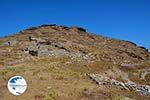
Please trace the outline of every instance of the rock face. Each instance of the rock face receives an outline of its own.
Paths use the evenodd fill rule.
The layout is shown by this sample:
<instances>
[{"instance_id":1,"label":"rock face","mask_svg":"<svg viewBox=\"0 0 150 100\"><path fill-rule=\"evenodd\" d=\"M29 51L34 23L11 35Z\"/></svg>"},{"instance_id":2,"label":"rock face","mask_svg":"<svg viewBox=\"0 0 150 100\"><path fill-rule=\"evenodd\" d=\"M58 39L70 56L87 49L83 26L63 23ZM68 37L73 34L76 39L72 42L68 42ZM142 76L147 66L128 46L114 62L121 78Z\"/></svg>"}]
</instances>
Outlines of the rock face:
<instances>
[{"instance_id":1,"label":"rock face","mask_svg":"<svg viewBox=\"0 0 150 100\"><path fill-rule=\"evenodd\" d=\"M34 44L30 46L24 49L24 52L29 54L33 56L51 56L55 55L60 56L66 55L70 53L70 51L62 45L54 41L47 41L43 39L35 38L34 38L30 36L29 35L29 40L31 43L32 44L32 43Z\"/></svg>"},{"instance_id":2,"label":"rock face","mask_svg":"<svg viewBox=\"0 0 150 100\"><path fill-rule=\"evenodd\" d=\"M126 66L128 67L133 66L137 66L141 65L144 61L150 60L150 54L147 50L147 49L143 47L139 47L135 44L131 42L127 41L123 41L117 40L112 39L94 35L87 33L85 29L78 27L74 27L58 26L54 24L51 25L42 25L38 27L32 27L18 33L17 37L21 37L23 40L19 46L23 47L22 48L30 50L29 52L33 52L33 51L38 53L37 56L49 56L54 55L61 56L63 55L79 59L86 59L91 60L104 61L113 62L114 64L118 64L122 66ZM34 56L36 56L30 53L29 53L30 55ZM26 42L28 42L27 46Z\"/></svg>"}]
</instances>

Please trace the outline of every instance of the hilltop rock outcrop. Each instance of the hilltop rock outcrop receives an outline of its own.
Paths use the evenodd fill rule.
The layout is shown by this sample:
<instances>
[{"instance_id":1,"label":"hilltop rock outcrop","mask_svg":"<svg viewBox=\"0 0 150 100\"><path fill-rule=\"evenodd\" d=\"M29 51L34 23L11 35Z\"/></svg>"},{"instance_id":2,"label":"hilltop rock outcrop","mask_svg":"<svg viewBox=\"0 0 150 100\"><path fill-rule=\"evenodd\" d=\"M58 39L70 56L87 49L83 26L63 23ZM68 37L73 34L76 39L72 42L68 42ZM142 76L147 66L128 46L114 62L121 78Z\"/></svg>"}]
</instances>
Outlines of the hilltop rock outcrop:
<instances>
[{"instance_id":1,"label":"hilltop rock outcrop","mask_svg":"<svg viewBox=\"0 0 150 100\"><path fill-rule=\"evenodd\" d=\"M5 84L7 79L9 79L11 75L19 74L24 76L32 87L29 87L29 91L27 91L25 95L27 98L22 95L19 99L22 100L33 100L37 99L39 100L43 99L70 100L70 98L74 100L100 100L98 99L107 100L150 100L150 77L149 79L150 71L150 54L146 48L139 46L132 42L128 41L119 40L101 36L90 33L85 29L81 27L77 27L71 26L71 27L53 24L49 25L45 24L40 26L35 27L31 27L22 31L21 31L14 35L5 37L0 39L0 80L2 84L0 84L1 89L0 94L0 99L5 100L10 100L7 98L17 99L6 92L8 90ZM97 74L85 74L87 73L99 73ZM32 95L30 90L33 90Z\"/></svg>"}]
</instances>

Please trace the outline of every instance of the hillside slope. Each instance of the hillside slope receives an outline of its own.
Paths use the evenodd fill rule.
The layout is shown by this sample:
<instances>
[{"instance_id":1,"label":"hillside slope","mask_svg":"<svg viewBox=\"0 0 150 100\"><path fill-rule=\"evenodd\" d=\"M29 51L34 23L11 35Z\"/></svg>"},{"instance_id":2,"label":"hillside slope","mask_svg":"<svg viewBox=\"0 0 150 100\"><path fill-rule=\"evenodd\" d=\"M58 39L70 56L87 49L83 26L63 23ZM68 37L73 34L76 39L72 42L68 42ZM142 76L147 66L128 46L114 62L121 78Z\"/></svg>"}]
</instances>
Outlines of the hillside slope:
<instances>
[{"instance_id":1,"label":"hillside slope","mask_svg":"<svg viewBox=\"0 0 150 100\"><path fill-rule=\"evenodd\" d=\"M52 25L42 25L38 27L32 27L17 33L14 35L5 37L0 39L0 92L0 97L3 100L127 100L131 99L136 100L150 100L150 88L146 85L150 85L150 54L146 48L137 46L137 45L131 42L127 41L118 40L95 35L87 32L86 29L79 27L71 27ZM22 95L20 97L16 97L10 94L7 89L7 80L14 75L21 75L26 79L28 84L28 88L26 92ZM147 89L140 90L136 88L131 90L126 83L130 83L128 82L138 84L137 86L141 88L145 88ZM124 84L129 90L122 88ZM122 82L121 89L118 83L118 82ZM105 82L109 84L101 84L101 82L103 83ZM97 76L90 76L92 75L99 75ZM115 80L112 83L112 79Z\"/></svg>"}]
</instances>

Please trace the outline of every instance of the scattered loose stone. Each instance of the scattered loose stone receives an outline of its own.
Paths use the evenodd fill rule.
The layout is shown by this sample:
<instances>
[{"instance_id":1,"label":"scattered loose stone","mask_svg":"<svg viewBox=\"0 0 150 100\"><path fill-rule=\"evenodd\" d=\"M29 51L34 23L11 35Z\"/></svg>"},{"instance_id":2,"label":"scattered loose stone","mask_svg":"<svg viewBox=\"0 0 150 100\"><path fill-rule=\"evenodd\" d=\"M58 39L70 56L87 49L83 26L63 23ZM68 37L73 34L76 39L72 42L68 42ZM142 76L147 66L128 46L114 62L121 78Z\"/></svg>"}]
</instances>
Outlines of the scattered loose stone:
<instances>
[{"instance_id":1,"label":"scattered loose stone","mask_svg":"<svg viewBox=\"0 0 150 100\"><path fill-rule=\"evenodd\" d=\"M106 82L108 86L108 84L122 89L129 90L133 90L139 93L146 95L150 95L150 86L146 85L140 85L133 82L126 82L126 83L118 81L114 79L110 79L109 77L106 77L102 75L98 74L87 74L88 77L94 81L99 85L107 85L105 84Z\"/></svg>"}]
</instances>

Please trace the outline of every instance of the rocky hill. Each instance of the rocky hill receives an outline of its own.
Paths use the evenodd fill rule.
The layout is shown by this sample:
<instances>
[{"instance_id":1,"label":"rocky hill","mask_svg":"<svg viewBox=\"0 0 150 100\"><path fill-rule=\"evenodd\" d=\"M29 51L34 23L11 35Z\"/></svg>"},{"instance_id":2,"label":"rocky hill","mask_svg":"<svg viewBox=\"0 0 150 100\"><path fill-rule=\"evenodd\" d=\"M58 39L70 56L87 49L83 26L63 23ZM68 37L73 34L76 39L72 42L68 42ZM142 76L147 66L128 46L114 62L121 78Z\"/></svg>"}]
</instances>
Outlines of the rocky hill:
<instances>
[{"instance_id":1,"label":"rocky hill","mask_svg":"<svg viewBox=\"0 0 150 100\"><path fill-rule=\"evenodd\" d=\"M5 37L0 39L0 93L0 97L4 100L58 100L115 100L150 100L150 87L147 85L150 85L150 54L146 48L137 46L137 45L129 41L118 40L96 35L88 32L84 28L78 27L72 27L60 26L54 24L50 25L43 25L36 27L32 27L19 32L14 35ZM28 85L28 90L24 94L19 97L17 97L10 95L7 89L7 82L9 78L14 75L20 75L24 77L27 81Z\"/></svg>"}]
</instances>

